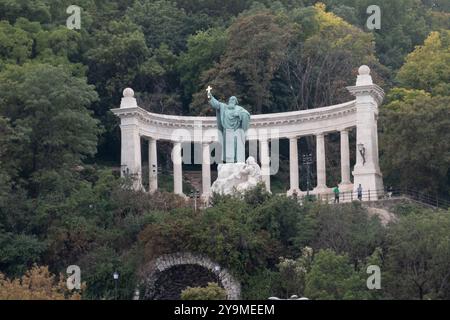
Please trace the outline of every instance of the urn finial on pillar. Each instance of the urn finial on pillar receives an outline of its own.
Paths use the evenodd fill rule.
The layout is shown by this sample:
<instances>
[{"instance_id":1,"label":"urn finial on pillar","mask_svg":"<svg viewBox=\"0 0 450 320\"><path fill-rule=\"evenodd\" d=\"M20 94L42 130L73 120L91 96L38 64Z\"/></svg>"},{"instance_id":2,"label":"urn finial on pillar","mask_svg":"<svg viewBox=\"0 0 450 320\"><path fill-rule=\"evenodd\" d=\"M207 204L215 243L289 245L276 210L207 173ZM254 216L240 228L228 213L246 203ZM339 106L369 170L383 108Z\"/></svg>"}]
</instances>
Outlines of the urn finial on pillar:
<instances>
[{"instance_id":1,"label":"urn finial on pillar","mask_svg":"<svg viewBox=\"0 0 450 320\"><path fill-rule=\"evenodd\" d=\"M366 65L362 65L359 69L358 71L359 75L358 75L356 84L357 86L366 85L372 85L373 83L372 76L371 78L370 72L371 72L370 68Z\"/></svg>"},{"instance_id":2,"label":"urn finial on pillar","mask_svg":"<svg viewBox=\"0 0 450 320\"><path fill-rule=\"evenodd\" d=\"M138 107L136 99L134 97L134 90L130 88L126 88L123 92L123 97L121 101L121 105L120 108L134 108Z\"/></svg>"}]
</instances>

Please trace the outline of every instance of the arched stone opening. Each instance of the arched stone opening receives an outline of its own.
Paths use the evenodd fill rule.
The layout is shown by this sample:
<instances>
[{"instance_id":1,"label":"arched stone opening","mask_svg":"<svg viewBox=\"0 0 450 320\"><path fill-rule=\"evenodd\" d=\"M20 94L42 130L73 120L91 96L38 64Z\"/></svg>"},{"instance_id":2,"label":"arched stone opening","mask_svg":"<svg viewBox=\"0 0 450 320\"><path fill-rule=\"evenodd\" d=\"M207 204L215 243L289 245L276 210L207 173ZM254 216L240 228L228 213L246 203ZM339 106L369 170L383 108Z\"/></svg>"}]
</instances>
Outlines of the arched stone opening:
<instances>
[{"instance_id":1,"label":"arched stone opening","mask_svg":"<svg viewBox=\"0 0 450 320\"><path fill-rule=\"evenodd\" d=\"M193 265L180 265L174 266L160 273L155 283L155 289L152 297L147 297L156 300L177 300L181 299L181 292L188 287L206 287L211 282L217 283L217 276L209 270L201 266L191 264Z\"/></svg>"},{"instance_id":2,"label":"arched stone opening","mask_svg":"<svg viewBox=\"0 0 450 320\"><path fill-rule=\"evenodd\" d=\"M217 282L226 290L228 300L236 300L240 298L240 284L235 279L227 270L222 268L216 263L208 258L190 253L176 253L161 256L148 264L142 273L142 281L140 285L141 290L140 299L148 300L163 299L178 299L183 289L189 286L205 286L209 282ZM195 279L192 278L195 274Z\"/></svg>"}]
</instances>

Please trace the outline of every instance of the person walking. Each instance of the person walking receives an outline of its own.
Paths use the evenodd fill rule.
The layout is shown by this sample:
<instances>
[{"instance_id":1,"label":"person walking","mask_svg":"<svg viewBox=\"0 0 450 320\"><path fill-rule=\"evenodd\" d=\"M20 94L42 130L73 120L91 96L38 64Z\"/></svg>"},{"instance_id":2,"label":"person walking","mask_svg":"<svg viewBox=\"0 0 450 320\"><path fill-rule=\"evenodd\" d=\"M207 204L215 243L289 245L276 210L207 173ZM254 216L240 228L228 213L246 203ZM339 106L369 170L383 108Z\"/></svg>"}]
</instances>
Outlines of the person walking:
<instances>
[{"instance_id":1,"label":"person walking","mask_svg":"<svg viewBox=\"0 0 450 320\"><path fill-rule=\"evenodd\" d=\"M393 190L392 186L389 186L387 192L388 190L388 198L391 199L393 194Z\"/></svg>"},{"instance_id":2,"label":"person walking","mask_svg":"<svg viewBox=\"0 0 450 320\"><path fill-rule=\"evenodd\" d=\"M335 196L334 199L334 203L339 203L340 193L339 187L337 185L333 190Z\"/></svg>"},{"instance_id":3,"label":"person walking","mask_svg":"<svg viewBox=\"0 0 450 320\"><path fill-rule=\"evenodd\" d=\"M358 199L360 201L362 201L363 190L361 185L360 183L357 189L357 193Z\"/></svg>"}]
</instances>

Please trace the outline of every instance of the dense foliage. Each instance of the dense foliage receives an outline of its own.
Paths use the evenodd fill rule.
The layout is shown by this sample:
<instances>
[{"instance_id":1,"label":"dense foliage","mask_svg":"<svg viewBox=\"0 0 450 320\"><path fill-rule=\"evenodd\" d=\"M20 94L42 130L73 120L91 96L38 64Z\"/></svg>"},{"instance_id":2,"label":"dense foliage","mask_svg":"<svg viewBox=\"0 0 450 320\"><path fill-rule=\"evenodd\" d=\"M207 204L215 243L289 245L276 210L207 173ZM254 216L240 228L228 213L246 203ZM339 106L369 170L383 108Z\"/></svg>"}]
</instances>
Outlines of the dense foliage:
<instances>
[{"instance_id":1,"label":"dense foliage","mask_svg":"<svg viewBox=\"0 0 450 320\"><path fill-rule=\"evenodd\" d=\"M63 277L61 276L59 280L53 275L49 271L47 267L39 267L35 266L19 279L8 279L0 272L0 300L63 300L67 299L72 300L79 300L81 296L78 291L72 292L68 290Z\"/></svg>"},{"instance_id":2,"label":"dense foliage","mask_svg":"<svg viewBox=\"0 0 450 320\"><path fill-rule=\"evenodd\" d=\"M279 0L200 0L81 0L81 30L69 30L66 26L68 0L0 0L0 296L5 297L12 287L14 297L36 297L22 290L30 278L37 277L50 297L65 297L50 273L58 274L74 263L80 266L87 286L83 293L85 299L113 298L115 285L110 274L120 272L119 298L131 298L145 263L161 254L185 250L204 254L228 268L243 282L243 298L266 298L270 296L307 295L314 299L450 298L449 213L407 208L399 211L399 221L385 228L357 203L337 207L313 203L301 206L292 199L270 195L257 188L242 198L215 198L213 207L201 212L192 211L181 198L166 193L148 194L129 190L130 181L117 178L120 145L118 123L109 110L118 106L124 88L130 86L135 90L141 106L151 111L168 114L202 115L212 113L206 106L204 88L211 83L222 99L233 92L251 113L266 113L315 108L350 100L345 86L354 84L357 67L368 63L375 81L388 93L387 101L380 111L380 141L382 169L388 185L420 189L448 197L450 190L450 78L450 8L447 0L379 0L382 13L381 29L372 31L366 28L368 0ZM381 265L383 272L383 290L369 293L365 286L366 266L371 263ZM335 184L339 176L336 158L338 141L330 137L327 151L330 183ZM161 163L169 167L170 149L161 144ZM288 145L281 143L281 154L286 153ZM37 267L33 264L49 266L49 270Z\"/></svg>"}]
</instances>

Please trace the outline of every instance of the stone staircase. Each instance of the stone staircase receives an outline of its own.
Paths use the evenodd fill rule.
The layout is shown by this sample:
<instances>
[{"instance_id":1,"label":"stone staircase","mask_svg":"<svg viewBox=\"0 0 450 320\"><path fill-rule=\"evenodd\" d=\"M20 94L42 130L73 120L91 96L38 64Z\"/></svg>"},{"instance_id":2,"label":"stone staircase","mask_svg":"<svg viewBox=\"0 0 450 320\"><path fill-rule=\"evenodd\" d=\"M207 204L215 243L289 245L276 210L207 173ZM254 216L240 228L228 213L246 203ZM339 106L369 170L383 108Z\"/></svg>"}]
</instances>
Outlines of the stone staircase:
<instances>
[{"instance_id":1,"label":"stone staircase","mask_svg":"<svg viewBox=\"0 0 450 320\"><path fill-rule=\"evenodd\" d=\"M187 170L183 172L183 177L187 183L197 190L198 190L200 194L202 191L202 172L201 170L197 171L189 171ZM211 183L213 183L217 178L217 171L211 170Z\"/></svg>"},{"instance_id":2,"label":"stone staircase","mask_svg":"<svg viewBox=\"0 0 450 320\"><path fill-rule=\"evenodd\" d=\"M186 180L190 185L201 193L202 189L202 172L200 171L185 171L183 174L183 175Z\"/></svg>"}]
</instances>

